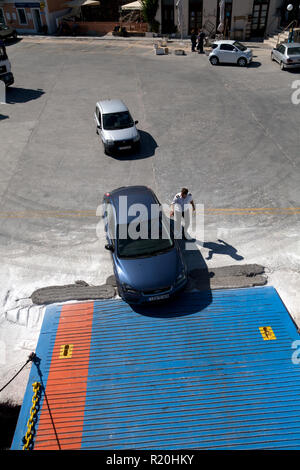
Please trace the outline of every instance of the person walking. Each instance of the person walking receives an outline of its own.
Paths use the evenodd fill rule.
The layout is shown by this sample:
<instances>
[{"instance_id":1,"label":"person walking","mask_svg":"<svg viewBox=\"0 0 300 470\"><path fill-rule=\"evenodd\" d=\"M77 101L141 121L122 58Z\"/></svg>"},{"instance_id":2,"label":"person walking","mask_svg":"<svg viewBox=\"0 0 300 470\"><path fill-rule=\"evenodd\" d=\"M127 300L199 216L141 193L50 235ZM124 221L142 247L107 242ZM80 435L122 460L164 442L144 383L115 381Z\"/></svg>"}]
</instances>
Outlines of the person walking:
<instances>
[{"instance_id":1,"label":"person walking","mask_svg":"<svg viewBox=\"0 0 300 470\"><path fill-rule=\"evenodd\" d=\"M204 42L205 36L205 34L202 29L200 29L197 38L197 49L199 54L204 52L203 49Z\"/></svg>"},{"instance_id":2,"label":"person walking","mask_svg":"<svg viewBox=\"0 0 300 470\"><path fill-rule=\"evenodd\" d=\"M171 204L170 217L174 217L175 227L175 236L181 239L181 223L183 217L184 219L184 225L183 238L186 238L187 233L190 223L190 206L191 204L194 212L196 210L192 195L187 188L182 188L180 192L175 195Z\"/></svg>"},{"instance_id":3,"label":"person walking","mask_svg":"<svg viewBox=\"0 0 300 470\"><path fill-rule=\"evenodd\" d=\"M194 29L192 29L191 32L191 51L194 52L195 52L197 41L197 36Z\"/></svg>"}]
</instances>

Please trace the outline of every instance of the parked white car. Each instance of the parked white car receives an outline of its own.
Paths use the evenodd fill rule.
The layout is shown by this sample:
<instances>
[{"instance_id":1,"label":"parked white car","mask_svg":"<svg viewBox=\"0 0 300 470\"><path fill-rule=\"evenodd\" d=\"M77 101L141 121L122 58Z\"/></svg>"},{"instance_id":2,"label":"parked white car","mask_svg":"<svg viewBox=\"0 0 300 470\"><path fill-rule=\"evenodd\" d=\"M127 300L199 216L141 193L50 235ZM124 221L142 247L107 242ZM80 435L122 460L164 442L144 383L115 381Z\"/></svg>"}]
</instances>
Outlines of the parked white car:
<instances>
[{"instance_id":1,"label":"parked white car","mask_svg":"<svg viewBox=\"0 0 300 470\"><path fill-rule=\"evenodd\" d=\"M239 42L232 40L219 40L213 42L212 46L212 50L209 56L209 60L212 65L217 65L220 63L236 64L242 67L248 66L252 60L253 55L252 50L248 48Z\"/></svg>"},{"instance_id":2,"label":"parked white car","mask_svg":"<svg viewBox=\"0 0 300 470\"><path fill-rule=\"evenodd\" d=\"M100 136L104 146L105 153L109 154L115 151L135 150L139 147L140 141L140 136L136 126L138 122L133 120L127 107L121 100L113 99L115 100L105 100L97 102L94 117L96 124L96 131Z\"/></svg>"},{"instance_id":3,"label":"parked white car","mask_svg":"<svg viewBox=\"0 0 300 470\"><path fill-rule=\"evenodd\" d=\"M278 45L272 50L271 55L271 60L278 62L282 71L288 68L296 68L300 67L300 43L283 43Z\"/></svg>"}]
</instances>

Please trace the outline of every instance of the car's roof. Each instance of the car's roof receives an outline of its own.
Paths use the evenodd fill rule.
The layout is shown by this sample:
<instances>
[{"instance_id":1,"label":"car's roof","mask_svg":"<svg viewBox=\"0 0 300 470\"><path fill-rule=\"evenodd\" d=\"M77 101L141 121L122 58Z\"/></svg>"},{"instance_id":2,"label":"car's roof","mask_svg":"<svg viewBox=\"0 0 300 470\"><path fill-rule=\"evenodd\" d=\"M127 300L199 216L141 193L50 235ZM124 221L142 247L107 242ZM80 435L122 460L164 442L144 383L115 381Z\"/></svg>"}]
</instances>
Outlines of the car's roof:
<instances>
[{"instance_id":1,"label":"car's roof","mask_svg":"<svg viewBox=\"0 0 300 470\"><path fill-rule=\"evenodd\" d=\"M104 100L100 101L97 103L102 110L103 113L105 114L117 112L128 111L128 107L124 104L122 100L117 99L113 99L111 100Z\"/></svg>"},{"instance_id":2,"label":"car's roof","mask_svg":"<svg viewBox=\"0 0 300 470\"><path fill-rule=\"evenodd\" d=\"M212 42L215 44L224 44L222 43L232 44L238 41L232 40L217 40Z\"/></svg>"},{"instance_id":3,"label":"car's roof","mask_svg":"<svg viewBox=\"0 0 300 470\"><path fill-rule=\"evenodd\" d=\"M127 208L134 204L141 204L145 206L150 214L152 204L157 204L158 201L153 191L149 188L145 186L128 186L118 188L108 193L106 193L105 198L109 198L116 210L116 214L118 218L119 212L119 202L120 204L119 196L125 196L126 198ZM130 218L128 217L128 223Z\"/></svg>"}]
</instances>

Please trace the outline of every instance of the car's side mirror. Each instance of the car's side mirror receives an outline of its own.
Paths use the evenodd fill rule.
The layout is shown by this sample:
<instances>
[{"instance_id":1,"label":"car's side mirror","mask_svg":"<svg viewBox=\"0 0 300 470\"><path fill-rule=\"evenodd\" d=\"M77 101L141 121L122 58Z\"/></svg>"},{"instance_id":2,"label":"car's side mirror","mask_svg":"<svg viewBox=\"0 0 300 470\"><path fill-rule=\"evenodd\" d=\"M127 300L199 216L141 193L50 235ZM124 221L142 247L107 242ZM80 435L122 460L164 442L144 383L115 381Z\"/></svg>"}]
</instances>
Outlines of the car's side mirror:
<instances>
[{"instance_id":1,"label":"car's side mirror","mask_svg":"<svg viewBox=\"0 0 300 470\"><path fill-rule=\"evenodd\" d=\"M114 248L112 244L107 244L105 245L105 249L107 249L109 251L113 252L114 250Z\"/></svg>"},{"instance_id":2,"label":"car's side mirror","mask_svg":"<svg viewBox=\"0 0 300 470\"><path fill-rule=\"evenodd\" d=\"M138 124L139 121L137 120L134 122L136 126L137 123Z\"/></svg>"}]
</instances>

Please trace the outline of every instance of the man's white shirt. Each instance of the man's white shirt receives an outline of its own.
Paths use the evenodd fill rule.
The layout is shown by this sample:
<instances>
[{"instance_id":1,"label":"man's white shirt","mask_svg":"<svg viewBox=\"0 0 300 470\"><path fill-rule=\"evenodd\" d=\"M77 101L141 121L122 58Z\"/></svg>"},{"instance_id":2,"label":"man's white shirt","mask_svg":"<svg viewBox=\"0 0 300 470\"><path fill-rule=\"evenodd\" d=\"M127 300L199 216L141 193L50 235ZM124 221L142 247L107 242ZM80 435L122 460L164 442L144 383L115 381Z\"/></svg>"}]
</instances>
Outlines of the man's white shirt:
<instances>
[{"instance_id":1,"label":"man's white shirt","mask_svg":"<svg viewBox=\"0 0 300 470\"><path fill-rule=\"evenodd\" d=\"M193 200L191 192L190 194L189 192L185 198L184 199L181 195L181 193L177 193L174 198L172 202L173 205L174 203L174 209L181 212L189 210L189 207L192 200Z\"/></svg>"}]
</instances>

